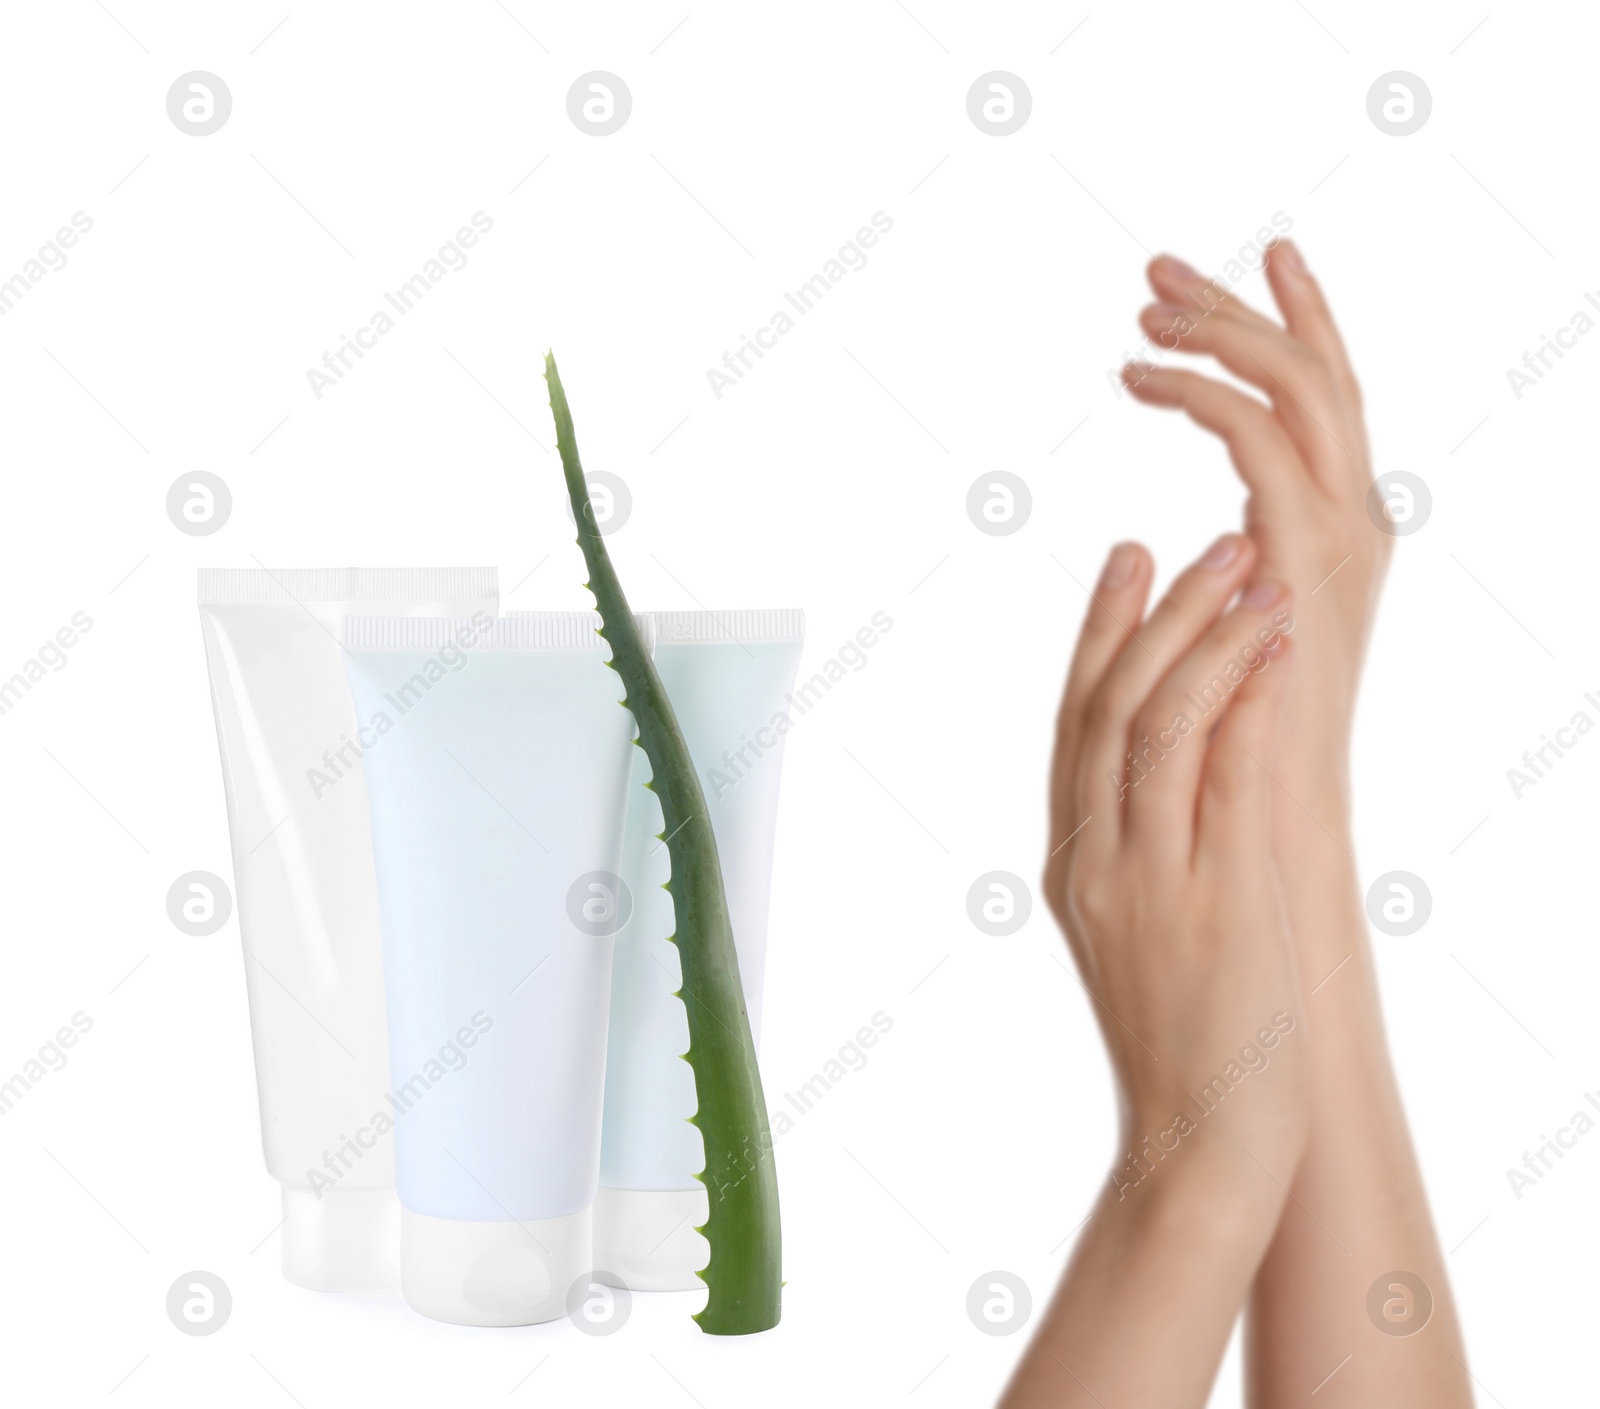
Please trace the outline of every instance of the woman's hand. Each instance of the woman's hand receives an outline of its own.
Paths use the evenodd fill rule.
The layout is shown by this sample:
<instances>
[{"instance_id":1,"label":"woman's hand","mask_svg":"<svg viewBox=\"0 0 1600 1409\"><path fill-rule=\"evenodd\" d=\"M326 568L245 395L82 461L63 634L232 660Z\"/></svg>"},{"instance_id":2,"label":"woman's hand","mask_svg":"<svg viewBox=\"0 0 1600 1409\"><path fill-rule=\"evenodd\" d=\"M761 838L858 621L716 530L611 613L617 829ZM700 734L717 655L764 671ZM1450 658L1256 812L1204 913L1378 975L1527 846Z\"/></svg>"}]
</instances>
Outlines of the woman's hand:
<instances>
[{"instance_id":1,"label":"woman's hand","mask_svg":"<svg viewBox=\"0 0 1600 1409\"><path fill-rule=\"evenodd\" d=\"M1228 371L1265 394L1266 403L1224 382L1176 367L1133 364L1123 370L1124 383L1144 403L1182 409L1198 424L1222 438L1250 495L1245 526L1260 550L1260 571L1294 588L1301 663L1287 699L1272 768L1289 795L1278 800L1282 810L1308 808L1322 824L1337 830L1348 816L1346 769L1350 724L1369 631L1393 540L1371 521L1365 506L1372 476L1359 387L1323 295L1295 245L1283 241L1268 253L1267 277L1283 319L1283 326L1253 310L1178 259L1164 255L1149 265L1148 279L1160 302L1147 306L1138 317L1143 330L1163 348L1214 357Z\"/></svg>"},{"instance_id":2,"label":"woman's hand","mask_svg":"<svg viewBox=\"0 0 1600 1409\"><path fill-rule=\"evenodd\" d=\"M1260 763L1273 749L1293 621L1284 584L1259 575L1231 611L1227 604L1250 577L1257 557L1248 537L1223 536L1175 582L1164 601L1143 620L1152 567L1144 549L1129 543L1114 550L1098 586L1075 656L1060 713L1052 789L1054 852L1047 866L1046 893L1093 997L1119 1085L1131 1163L1118 1183L1138 1183L1142 1166L1175 1152L1208 1125L1225 1125L1244 1148L1276 1168L1293 1167L1306 1131L1304 1032L1290 941L1272 857L1271 779Z\"/></svg>"},{"instance_id":3,"label":"woman's hand","mask_svg":"<svg viewBox=\"0 0 1600 1409\"><path fill-rule=\"evenodd\" d=\"M1287 1191L1274 1170L1291 1170L1300 1158L1308 1123L1307 1046L1294 961L1271 855L1271 781L1259 762L1272 748L1289 668L1289 599L1286 587L1262 575L1228 608L1257 563L1248 538L1227 534L1176 581L1166 599L1145 619L1152 564L1143 549L1127 543L1114 551L1095 591L1062 701L1051 792L1052 844L1044 885L1096 1007L1118 1084L1124 1137L1109 1183L1076 1247L1073 1262L1002 1402L1009 1408L1121 1404L1201 1407L1248 1287L1278 1222Z\"/></svg>"},{"instance_id":4,"label":"woman's hand","mask_svg":"<svg viewBox=\"0 0 1600 1409\"><path fill-rule=\"evenodd\" d=\"M1179 408L1225 441L1249 493L1245 525L1259 552L1258 573L1295 588L1295 663L1272 753L1259 753L1276 782L1271 836L1305 993L1300 1006L1317 1040L1305 1043L1311 1128L1299 1162L1263 1160L1292 1195L1255 1278L1245 1339L1250 1403L1295 1402L1315 1390L1326 1409L1379 1403L1436 1406L1470 1405L1460 1330L1386 1046L1349 828L1348 745L1363 656L1392 541L1367 510L1371 477L1359 389L1325 301L1295 247L1284 243L1270 251L1267 272L1283 327L1225 295L1182 262L1165 256L1150 265L1149 279L1161 302L1142 310L1140 324L1165 347L1207 355L1267 396L1268 402L1188 370L1134 366L1123 377L1140 401ZM1394 1268L1418 1277L1430 1289L1431 1317L1415 1334L1386 1334L1369 1319L1367 1297Z\"/></svg>"}]
</instances>

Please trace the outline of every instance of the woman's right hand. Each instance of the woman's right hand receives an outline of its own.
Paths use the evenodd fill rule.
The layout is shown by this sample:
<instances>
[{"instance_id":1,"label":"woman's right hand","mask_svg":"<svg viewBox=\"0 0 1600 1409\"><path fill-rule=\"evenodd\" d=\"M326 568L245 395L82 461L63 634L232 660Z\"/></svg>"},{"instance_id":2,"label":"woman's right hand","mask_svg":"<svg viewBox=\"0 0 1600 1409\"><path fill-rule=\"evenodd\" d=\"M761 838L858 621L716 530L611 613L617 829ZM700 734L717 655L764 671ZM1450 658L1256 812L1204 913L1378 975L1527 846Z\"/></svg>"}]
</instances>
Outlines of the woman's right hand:
<instances>
[{"instance_id":1,"label":"woman's right hand","mask_svg":"<svg viewBox=\"0 0 1600 1409\"><path fill-rule=\"evenodd\" d=\"M1302 663L1283 707L1284 726L1274 758L1265 760L1285 787L1279 810L1289 829L1306 829L1305 811L1342 836L1348 813L1347 757L1357 686L1379 594L1393 546L1393 531L1381 530L1367 504L1373 477L1360 389L1325 297L1295 244L1282 240L1267 255L1266 275L1283 322L1273 321L1175 257L1161 256L1149 265L1148 280L1160 301L1141 310L1140 325L1161 346L1185 354L1207 356L1266 396L1265 402L1233 386L1184 368L1135 364L1124 368L1123 379L1137 400L1179 410L1223 440L1249 493L1245 528L1260 549L1260 570L1290 584L1297 593Z\"/></svg>"}]
</instances>

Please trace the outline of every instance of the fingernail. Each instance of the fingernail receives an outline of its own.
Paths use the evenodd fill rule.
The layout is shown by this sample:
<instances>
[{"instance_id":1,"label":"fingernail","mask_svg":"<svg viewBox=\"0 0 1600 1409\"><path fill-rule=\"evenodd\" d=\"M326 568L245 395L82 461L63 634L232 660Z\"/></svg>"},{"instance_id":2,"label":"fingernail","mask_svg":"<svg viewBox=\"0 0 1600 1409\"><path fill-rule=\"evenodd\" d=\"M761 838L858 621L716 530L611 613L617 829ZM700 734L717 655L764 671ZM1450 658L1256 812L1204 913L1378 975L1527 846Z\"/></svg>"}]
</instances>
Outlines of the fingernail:
<instances>
[{"instance_id":1,"label":"fingernail","mask_svg":"<svg viewBox=\"0 0 1600 1409\"><path fill-rule=\"evenodd\" d=\"M1168 255L1163 255L1160 260L1172 274L1189 281L1203 281L1203 276L1195 269L1186 262L1174 256Z\"/></svg>"},{"instance_id":2,"label":"fingernail","mask_svg":"<svg viewBox=\"0 0 1600 1409\"><path fill-rule=\"evenodd\" d=\"M1212 570L1223 570L1236 559L1242 547L1243 539L1240 535L1226 534L1216 540L1207 551L1200 561L1202 566Z\"/></svg>"},{"instance_id":3,"label":"fingernail","mask_svg":"<svg viewBox=\"0 0 1600 1409\"><path fill-rule=\"evenodd\" d=\"M1274 605L1284 597L1285 589L1282 583L1271 580L1258 580L1250 585L1241 598L1241 605L1248 610L1263 610Z\"/></svg>"},{"instance_id":4,"label":"fingernail","mask_svg":"<svg viewBox=\"0 0 1600 1409\"><path fill-rule=\"evenodd\" d=\"M1292 241L1284 240L1274 249L1273 254L1279 261L1284 269L1293 275L1302 276L1307 272L1304 260L1296 245Z\"/></svg>"},{"instance_id":5,"label":"fingernail","mask_svg":"<svg viewBox=\"0 0 1600 1409\"><path fill-rule=\"evenodd\" d=\"M1101 589L1112 590L1125 586L1133 577L1137 566L1137 553L1132 543L1123 543L1116 546L1112 551L1103 570L1099 584Z\"/></svg>"},{"instance_id":6,"label":"fingernail","mask_svg":"<svg viewBox=\"0 0 1600 1409\"><path fill-rule=\"evenodd\" d=\"M1123 383L1131 387L1138 384L1154 369L1152 364L1140 362L1131 362L1124 365L1120 373Z\"/></svg>"}]
</instances>

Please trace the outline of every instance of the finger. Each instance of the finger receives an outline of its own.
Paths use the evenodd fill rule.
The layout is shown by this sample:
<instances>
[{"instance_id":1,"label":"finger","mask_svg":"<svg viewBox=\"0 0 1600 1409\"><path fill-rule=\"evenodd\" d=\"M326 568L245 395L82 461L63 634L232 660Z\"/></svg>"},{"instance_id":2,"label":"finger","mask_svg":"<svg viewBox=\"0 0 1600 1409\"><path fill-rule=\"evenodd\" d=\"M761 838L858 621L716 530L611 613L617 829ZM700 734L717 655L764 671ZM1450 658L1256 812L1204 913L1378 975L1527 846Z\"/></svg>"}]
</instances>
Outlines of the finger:
<instances>
[{"instance_id":1,"label":"finger","mask_svg":"<svg viewBox=\"0 0 1600 1409\"><path fill-rule=\"evenodd\" d=\"M1239 318L1269 328L1276 328L1276 324L1232 294L1227 285L1217 280L1209 280L1187 263L1171 255L1162 255L1153 260L1147 268L1147 277L1158 299L1184 306L1208 315L1214 312Z\"/></svg>"},{"instance_id":2,"label":"finger","mask_svg":"<svg viewBox=\"0 0 1600 1409\"><path fill-rule=\"evenodd\" d=\"M1282 640L1290 594L1283 583L1265 578L1251 583L1236 606L1216 621L1162 680L1133 721L1134 759L1125 822L1130 844L1147 846L1159 855L1189 857L1193 852L1198 794L1209 751L1208 742L1252 676L1264 672L1272 660L1266 649Z\"/></svg>"},{"instance_id":3,"label":"finger","mask_svg":"<svg viewBox=\"0 0 1600 1409\"><path fill-rule=\"evenodd\" d=\"M1284 513L1303 499L1311 481L1301 454L1271 409L1238 389L1191 371L1131 364L1123 369L1123 380L1134 396L1147 404L1182 410L1197 424L1222 438L1243 481L1269 515Z\"/></svg>"},{"instance_id":4,"label":"finger","mask_svg":"<svg viewBox=\"0 0 1600 1409\"><path fill-rule=\"evenodd\" d=\"M1177 305L1161 303L1148 306L1140 314L1141 327L1164 347L1212 355L1230 371L1267 393L1291 437L1325 488L1343 487L1353 455L1351 432L1344 425L1343 404L1321 359L1280 329L1219 317L1195 317Z\"/></svg>"},{"instance_id":5,"label":"finger","mask_svg":"<svg viewBox=\"0 0 1600 1409\"><path fill-rule=\"evenodd\" d=\"M1110 665L1084 709L1083 738L1077 762L1075 800L1083 813L1114 811L1111 841L1121 839L1121 804L1127 794L1131 723L1157 683L1217 616L1252 571L1256 556L1254 545L1243 535L1227 534L1218 539L1201 559L1180 575L1144 625Z\"/></svg>"},{"instance_id":6,"label":"finger","mask_svg":"<svg viewBox=\"0 0 1600 1409\"><path fill-rule=\"evenodd\" d=\"M1090 596L1090 604L1076 645L1057 719L1055 754L1052 770L1050 858L1065 861L1067 840L1078 831L1085 818L1076 809L1075 778L1084 707L1113 660L1141 623L1152 577L1152 565L1149 553L1137 543L1122 543L1113 549Z\"/></svg>"},{"instance_id":7,"label":"finger","mask_svg":"<svg viewBox=\"0 0 1600 1409\"><path fill-rule=\"evenodd\" d=\"M1352 413L1360 412L1361 396L1349 358L1320 288L1305 266L1301 252L1293 242L1282 239L1268 248L1265 267L1270 288L1290 334L1324 359ZM1160 299L1209 313L1216 312L1269 327L1277 325L1234 295L1222 281L1209 280L1182 260L1165 254L1150 263L1147 273L1152 288Z\"/></svg>"},{"instance_id":8,"label":"finger","mask_svg":"<svg viewBox=\"0 0 1600 1409\"><path fill-rule=\"evenodd\" d=\"M1294 651L1289 635L1281 634L1265 649L1272 663L1243 683L1219 725L1205 759L1196 818L1196 853L1237 848L1268 854L1271 843L1271 814L1277 785L1269 769L1272 747L1281 712L1280 707L1291 676Z\"/></svg>"},{"instance_id":9,"label":"finger","mask_svg":"<svg viewBox=\"0 0 1600 1409\"><path fill-rule=\"evenodd\" d=\"M1352 414L1359 415L1362 404L1361 393L1342 339L1319 285L1306 267L1302 254L1293 242L1284 241L1269 250L1267 268L1268 282L1290 333L1317 353L1327 365Z\"/></svg>"}]
</instances>

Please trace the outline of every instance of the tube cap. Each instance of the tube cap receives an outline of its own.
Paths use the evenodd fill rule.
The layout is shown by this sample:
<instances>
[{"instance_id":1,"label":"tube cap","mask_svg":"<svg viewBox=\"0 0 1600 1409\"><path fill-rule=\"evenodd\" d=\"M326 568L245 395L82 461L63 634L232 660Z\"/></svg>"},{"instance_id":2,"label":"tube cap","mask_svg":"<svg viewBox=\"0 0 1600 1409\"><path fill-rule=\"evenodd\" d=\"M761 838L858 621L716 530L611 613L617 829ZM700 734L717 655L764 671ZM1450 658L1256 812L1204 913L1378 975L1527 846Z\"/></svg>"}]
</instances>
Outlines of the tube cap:
<instances>
[{"instance_id":1,"label":"tube cap","mask_svg":"<svg viewBox=\"0 0 1600 1409\"><path fill-rule=\"evenodd\" d=\"M550 1219L515 1221L464 1221L438 1218L402 1209L402 1290L407 1303L422 1315L449 1323L476 1326L520 1326L553 1320L568 1314L567 1298L572 1285L590 1272L592 1261L592 1209Z\"/></svg>"},{"instance_id":2,"label":"tube cap","mask_svg":"<svg viewBox=\"0 0 1600 1409\"><path fill-rule=\"evenodd\" d=\"M310 1190L284 1184L281 1203L285 1214L281 1251L283 1276L293 1284L319 1291L393 1291L399 1280L399 1204L393 1191L332 1191L320 1196Z\"/></svg>"},{"instance_id":3,"label":"tube cap","mask_svg":"<svg viewBox=\"0 0 1600 1409\"><path fill-rule=\"evenodd\" d=\"M697 1272L709 1263L710 1246L696 1228L709 1218L708 1192L702 1184L688 1190L639 1190L599 1188L594 1208L594 1259L601 1278L634 1291L704 1290L705 1284Z\"/></svg>"}]
</instances>

